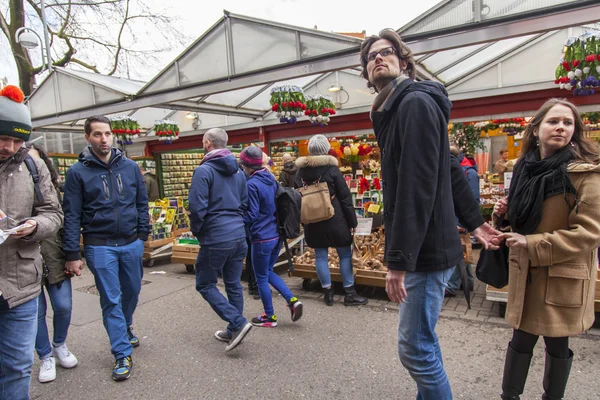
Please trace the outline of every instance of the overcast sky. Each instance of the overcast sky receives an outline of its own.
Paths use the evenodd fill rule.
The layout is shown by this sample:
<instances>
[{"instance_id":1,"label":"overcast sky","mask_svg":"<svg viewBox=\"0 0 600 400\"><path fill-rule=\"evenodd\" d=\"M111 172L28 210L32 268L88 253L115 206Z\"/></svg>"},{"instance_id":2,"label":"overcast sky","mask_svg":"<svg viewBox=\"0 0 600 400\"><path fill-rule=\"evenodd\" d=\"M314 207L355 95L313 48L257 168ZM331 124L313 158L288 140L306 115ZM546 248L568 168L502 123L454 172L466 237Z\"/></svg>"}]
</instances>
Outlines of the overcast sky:
<instances>
[{"instance_id":1,"label":"overcast sky","mask_svg":"<svg viewBox=\"0 0 600 400\"><path fill-rule=\"evenodd\" d=\"M370 35L384 28L398 29L434 6L442 0L402 1L398 0L364 1L360 3L353 3L349 1L303 0L223 0L219 1L177 0L166 2L162 0L145 0L156 10L164 10L170 15L176 16L180 21L180 29L194 40L206 31L222 17L224 9L233 13L309 28L316 26L320 30L328 32L360 32L364 30ZM0 60L0 79L7 75L10 84L18 84L18 76L13 61ZM178 47L160 57L164 61L164 65L157 65L155 71L147 71L150 75L138 79L147 80L163 68L185 48Z\"/></svg>"}]
</instances>

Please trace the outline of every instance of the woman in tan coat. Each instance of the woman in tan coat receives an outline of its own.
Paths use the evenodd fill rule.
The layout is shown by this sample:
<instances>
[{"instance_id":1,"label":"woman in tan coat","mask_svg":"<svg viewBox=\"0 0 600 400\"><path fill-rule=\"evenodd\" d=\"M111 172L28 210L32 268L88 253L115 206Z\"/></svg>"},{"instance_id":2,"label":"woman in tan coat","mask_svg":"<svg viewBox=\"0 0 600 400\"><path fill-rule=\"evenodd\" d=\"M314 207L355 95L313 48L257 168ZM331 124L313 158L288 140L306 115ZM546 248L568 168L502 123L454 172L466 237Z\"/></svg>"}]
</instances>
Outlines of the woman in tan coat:
<instances>
[{"instance_id":1,"label":"woman in tan coat","mask_svg":"<svg viewBox=\"0 0 600 400\"><path fill-rule=\"evenodd\" d=\"M600 172L598 147L584 138L585 126L575 106L565 100L551 99L545 103L531 120L525 132L522 155L515 168L508 199L497 203L494 212L496 217L506 213L512 232L500 235L510 249L508 302L505 320L515 329L507 350L502 387L502 399L518 399L524 388L534 347L539 337L543 335L546 347L546 357L543 383L545 400L563 399L574 353L568 347L569 338L590 328L594 320L594 290L597 265L597 249L600 244Z\"/></svg>"}]
</instances>

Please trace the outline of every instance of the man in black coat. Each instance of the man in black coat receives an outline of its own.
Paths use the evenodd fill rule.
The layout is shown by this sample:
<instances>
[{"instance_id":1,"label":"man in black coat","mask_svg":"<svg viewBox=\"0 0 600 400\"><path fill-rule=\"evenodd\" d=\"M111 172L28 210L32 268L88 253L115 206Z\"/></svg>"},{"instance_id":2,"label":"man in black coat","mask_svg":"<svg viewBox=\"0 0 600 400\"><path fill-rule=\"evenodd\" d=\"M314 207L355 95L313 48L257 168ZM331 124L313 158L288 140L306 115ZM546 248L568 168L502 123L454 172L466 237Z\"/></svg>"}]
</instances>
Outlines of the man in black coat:
<instances>
[{"instance_id":1,"label":"man in black coat","mask_svg":"<svg viewBox=\"0 0 600 400\"><path fill-rule=\"evenodd\" d=\"M450 385L443 367L441 353L435 330L443 302L445 289L454 267L463 257L460 239L456 226L456 216L488 249L497 232L483 221L458 161L450 157L447 128L451 105L443 85L433 82L414 82L416 67L410 50L394 30L384 30L377 36L372 36L364 41L361 47L362 76L368 81L367 86L377 92L371 113L374 129L381 152L383 198L386 241L385 257L389 269L386 282L386 290L391 300L400 304L399 343L399 359L417 383L418 399L446 400L452 398Z\"/></svg>"}]
</instances>

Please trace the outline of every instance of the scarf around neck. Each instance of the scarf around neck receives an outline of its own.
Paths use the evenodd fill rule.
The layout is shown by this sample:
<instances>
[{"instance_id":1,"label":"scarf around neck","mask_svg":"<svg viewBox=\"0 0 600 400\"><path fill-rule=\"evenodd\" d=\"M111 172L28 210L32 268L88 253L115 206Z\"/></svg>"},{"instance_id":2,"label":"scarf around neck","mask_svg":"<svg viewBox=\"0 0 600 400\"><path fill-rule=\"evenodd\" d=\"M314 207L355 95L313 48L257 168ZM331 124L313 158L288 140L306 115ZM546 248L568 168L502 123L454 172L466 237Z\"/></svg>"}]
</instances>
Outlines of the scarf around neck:
<instances>
[{"instance_id":1,"label":"scarf around neck","mask_svg":"<svg viewBox=\"0 0 600 400\"><path fill-rule=\"evenodd\" d=\"M385 105L387 101L395 91L395 89L405 80L409 77L403 74L402 74L387 85L378 93L374 100L370 115L374 112L378 112L383 111Z\"/></svg>"},{"instance_id":2,"label":"scarf around neck","mask_svg":"<svg viewBox=\"0 0 600 400\"><path fill-rule=\"evenodd\" d=\"M222 148L224 149L216 149L211 151L205 155L202 161L202 163L211 159L224 157L229 155L232 154L230 150L226 148Z\"/></svg>"},{"instance_id":3,"label":"scarf around neck","mask_svg":"<svg viewBox=\"0 0 600 400\"><path fill-rule=\"evenodd\" d=\"M525 155L515 166L509 192L508 205L508 218L513 231L525 235L533 233L541 221L544 200L552 196L562 193L570 211L578 205L577 192L571 181L567 169L569 163L574 157L566 146L545 159L541 159L539 151L531 152Z\"/></svg>"}]
</instances>

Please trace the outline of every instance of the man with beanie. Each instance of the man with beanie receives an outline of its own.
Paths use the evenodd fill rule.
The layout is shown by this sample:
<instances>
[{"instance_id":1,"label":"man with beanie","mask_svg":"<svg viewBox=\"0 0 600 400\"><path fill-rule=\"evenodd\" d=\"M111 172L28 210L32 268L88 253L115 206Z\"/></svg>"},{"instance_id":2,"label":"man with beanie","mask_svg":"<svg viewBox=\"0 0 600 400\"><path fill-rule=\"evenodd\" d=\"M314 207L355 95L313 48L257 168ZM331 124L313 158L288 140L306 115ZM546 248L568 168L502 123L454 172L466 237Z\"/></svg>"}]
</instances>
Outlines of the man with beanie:
<instances>
[{"instance_id":1,"label":"man with beanie","mask_svg":"<svg viewBox=\"0 0 600 400\"><path fill-rule=\"evenodd\" d=\"M79 161L67 170L63 205L65 213L64 236L64 251L67 262L66 270L78 275L83 263L80 259L80 235L82 234L87 265L94 276L100 299L104 325L109 337L115 362L111 376L116 382L129 379L133 365L132 356L133 348L141 344L132 329L133 317L141 289L143 270L142 261L144 246L149 234L148 195L137 163L127 158L122 150L112 147L113 137L109 118L102 116L95 116L87 119L84 124L85 136L88 145L79 156Z\"/></svg>"},{"instance_id":2,"label":"man with beanie","mask_svg":"<svg viewBox=\"0 0 600 400\"><path fill-rule=\"evenodd\" d=\"M252 326L243 315L243 289L240 281L242 272L242 262L247 253L246 235L244 227L243 215L248 203L248 196L245 176L240 170L236 159L226 147L228 136L224 129L214 128L208 130L203 137L203 146L206 154L201 164L194 172L188 197L189 201L191 231L199 241L200 249L196 263L196 289L209 304L221 319L228 322L227 330L215 332L215 339L228 343L225 351L231 351L240 344ZM220 272L228 295L226 299L216 286Z\"/></svg>"},{"instance_id":3,"label":"man with beanie","mask_svg":"<svg viewBox=\"0 0 600 400\"><path fill-rule=\"evenodd\" d=\"M456 226L455 208L460 221L487 248L492 248L491 240L499 234L485 222L479 213L479 204L474 200L459 164L451 158L448 142L447 126L452 105L442 84L428 81L415 82L416 65L411 52L394 30L386 29L370 37L361 44L360 60L363 78L367 79L367 86L377 93L372 107L371 118L381 152L385 233L386 237L385 259L389 269L386 279L386 290L391 300L399 304L398 348L400 360L417 384L417 398L424 400L441 400L452 399L451 388L443 366L440 348L435 330L444 299L444 291L455 266L463 257L460 239Z\"/></svg>"},{"instance_id":4,"label":"man with beanie","mask_svg":"<svg viewBox=\"0 0 600 400\"><path fill-rule=\"evenodd\" d=\"M263 158L264 154L261 149L255 146L248 146L240 153L240 163L248 179L248 206L244 213L244 220L250 237L252 264L255 274L259 292L264 308L264 313L252 319L252 325L266 327L277 327L277 318L274 312L271 291L269 285L273 286L287 302L293 323L302 317L303 305L292 293L282 279L273 271L282 243L277 225L275 198L278 186L274 177L265 165Z\"/></svg>"},{"instance_id":5,"label":"man with beanie","mask_svg":"<svg viewBox=\"0 0 600 400\"><path fill-rule=\"evenodd\" d=\"M52 185L49 171L42 160L30 157L26 148L22 147L23 143L29 140L32 127L29 110L23 103L24 95L20 89L14 86L7 86L0 93L0 399L28 400L31 370L34 359L34 347L38 320L38 297L41 289L42 263L39 242L54 235L62 225L63 217L56 191Z\"/></svg>"}]
</instances>

